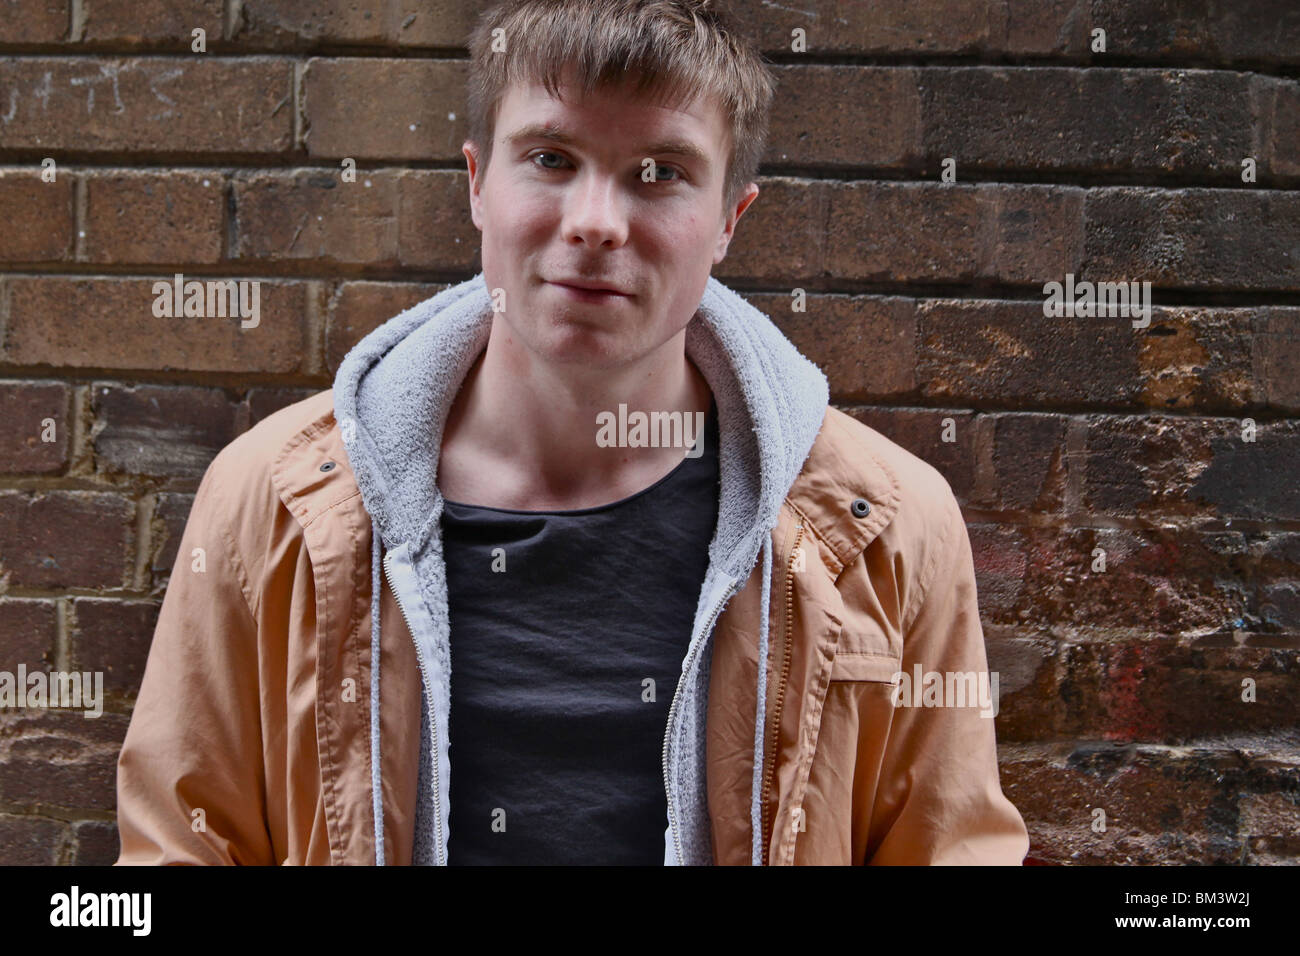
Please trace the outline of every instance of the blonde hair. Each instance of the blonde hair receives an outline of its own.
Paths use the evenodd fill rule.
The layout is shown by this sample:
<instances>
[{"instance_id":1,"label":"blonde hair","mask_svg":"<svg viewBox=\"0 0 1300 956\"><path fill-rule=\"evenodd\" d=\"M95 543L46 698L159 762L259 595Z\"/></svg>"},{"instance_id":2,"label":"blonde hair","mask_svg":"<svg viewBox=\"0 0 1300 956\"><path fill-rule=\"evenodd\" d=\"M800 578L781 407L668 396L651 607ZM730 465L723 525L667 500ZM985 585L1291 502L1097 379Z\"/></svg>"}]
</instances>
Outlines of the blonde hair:
<instances>
[{"instance_id":1,"label":"blonde hair","mask_svg":"<svg viewBox=\"0 0 1300 956\"><path fill-rule=\"evenodd\" d=\"M469 139L481 149L477 175L481 179L491 155L498 109L510 84L540 83L554 97L567 70L574 71L577 86L587 95L597 89L630 87L634 96L658 103L679 104L698 94L716 97L729 126L730 146L723 187L724 210L732 207L747 184L755 179L767 136L768 115L776 83L760 54L736 33L731 20L715 0L508 0L482 13L470 36L471 60L467 85ZM506 39L504 52L492 50L497 35Z\"/></svg>"}]
</instances>

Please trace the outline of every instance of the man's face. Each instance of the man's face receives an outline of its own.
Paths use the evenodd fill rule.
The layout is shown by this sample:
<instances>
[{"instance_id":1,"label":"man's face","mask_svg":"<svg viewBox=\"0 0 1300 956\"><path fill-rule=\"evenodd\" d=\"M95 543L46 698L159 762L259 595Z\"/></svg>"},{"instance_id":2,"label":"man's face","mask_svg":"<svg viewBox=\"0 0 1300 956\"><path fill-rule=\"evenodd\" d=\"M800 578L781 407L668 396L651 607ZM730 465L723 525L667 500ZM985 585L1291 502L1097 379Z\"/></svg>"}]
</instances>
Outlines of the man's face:
<instances>
[{"instance_id":1,"label":"man's face","mask_svg":"<svg viewBox=\"0 0 1300 956\"><path fill-rule=\"evenodd\" d=\"M694 316L713 265L723 259L737 219L759 191L752 183L731 210L722 209L722 190L730 138L725 118L715 103L698 101L678 109L649 105L618 91L599 91L581 102L571 86L561 88L564 100L551 97L541 85L514 85L500 103L491 158L481 184L474 185L480 151L468 141L464 148L470 171L472 219L482 233L482 265L488 289L505 289L505 311L500 316L530 357L549 363L574 363L597 368L617 368L644 357L679 333ZM624 294L583 291L565 282L610 286ZM642 181L647 166L654 169L655 181Z\"/></svg>"}]
</instances>

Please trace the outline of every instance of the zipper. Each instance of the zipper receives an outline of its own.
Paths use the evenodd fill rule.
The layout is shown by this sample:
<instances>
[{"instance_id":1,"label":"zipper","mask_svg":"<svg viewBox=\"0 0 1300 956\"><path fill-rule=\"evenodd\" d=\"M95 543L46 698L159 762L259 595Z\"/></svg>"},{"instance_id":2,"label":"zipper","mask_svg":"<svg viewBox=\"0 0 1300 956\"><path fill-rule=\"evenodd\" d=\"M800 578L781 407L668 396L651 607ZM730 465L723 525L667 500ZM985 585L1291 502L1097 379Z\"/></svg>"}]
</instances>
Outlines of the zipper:
<instances>
[{"instance_id":1,"label":"zipper","mask_svg":"<svg viewBox=\"0 0 1300 956\"><path fill-rule=\"evenodd\" d=\"M783 649L782 662L772 714L772 728L770 745L765 748L765 757L770 760L770 771L765 773L760 798L762 821L762 864L767 865L769 850L768 802L767 795L775 775L775 765L784 695L792 657L791 637L792 633L793 595L793 565L798 552L804 529L802 518L800 518L786 571L785 582L785 609L783 625Z\"/></svg>"},{"instance_id":2,"label":"zipper","mask_svg":"<svg viewBox=\"0 0 1300 956\"><path fill-rule=\"evenodd\" d=\"M664 739L662 755L662 766L670 830L678 865L683 865L683 856L681 843L674 812L672 791L669 785L668 762L668 746L677 710L683 681L679 680L670 707ZM737 581L727 588L721 599L716 605L702 634L707 635L711 632L716 621L726 603L738 591L741 582ZM692 663L700 647L705 643L707 639L698 641L689 653L682 670L683 677L690 673Z\"/></svg>"},{"instance_id":3,"label":"zipper","mask_svg":"<svg viewBox=\"0 0 1300 956\"><path fill-rule=\"evenodd\" d=\"M444 865L439 778L439 755L437 739L436 715L433 711L433 696L429 679L429 671L423 650L410 621L398 590L394 585L390 562L393 552L386 552L382 560L386 578L393 593L395 601L413 639L419 667L429 703L429 715L433 747L431 755L436 842L435 857L437 865Z\"/></svg>"}]
</instances>

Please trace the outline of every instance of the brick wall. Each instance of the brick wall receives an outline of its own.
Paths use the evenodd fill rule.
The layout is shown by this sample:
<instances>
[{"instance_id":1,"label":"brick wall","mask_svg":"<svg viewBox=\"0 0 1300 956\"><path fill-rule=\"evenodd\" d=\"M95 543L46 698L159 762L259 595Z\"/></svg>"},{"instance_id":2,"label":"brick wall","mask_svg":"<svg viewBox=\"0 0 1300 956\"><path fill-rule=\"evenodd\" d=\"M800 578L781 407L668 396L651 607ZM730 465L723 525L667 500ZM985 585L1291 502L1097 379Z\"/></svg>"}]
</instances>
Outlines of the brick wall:
<instances>
[{"instance_id":1,"label":"brick wall","mask_svg":"<svg viewBox=\"0 0 1300 956\"><path fill-rule=\"evenodd\" d=\"M810 0L790 5L741 0L744 25L775 65L780 83L758 199L715 276L741 290L828 372L835 403L941 468L963 504L974 548L990 659L1001 675L1000 753L1004 789L1027 818L1034 862L1293 862L1299 854L1300 472L1300 9L1290 0ZM0 668L103 670L110 703L98 721L60 711L0 710L0 862L110 863L115 857L114 765L192 494L215 452L270 411L326 387L348 347L395 312L477 272L478 235L469 218L463 162L465 35L482 2L293 0L0 0L0 534ZM263 280L260 326L242 330L237 320L154 318L151 284L174 275ZM1153 282L1156 308L1145 330L1122 318L1044 318L1042 284L1065 277ZM791 289L809 291L808 312L791 312ZM793 29L805 30L808 53L790 49ZM339 177L346 157L358 162L356 183ZM194 29L205 30L206 53L192 50Z\"/></svg>"}]
</instances>

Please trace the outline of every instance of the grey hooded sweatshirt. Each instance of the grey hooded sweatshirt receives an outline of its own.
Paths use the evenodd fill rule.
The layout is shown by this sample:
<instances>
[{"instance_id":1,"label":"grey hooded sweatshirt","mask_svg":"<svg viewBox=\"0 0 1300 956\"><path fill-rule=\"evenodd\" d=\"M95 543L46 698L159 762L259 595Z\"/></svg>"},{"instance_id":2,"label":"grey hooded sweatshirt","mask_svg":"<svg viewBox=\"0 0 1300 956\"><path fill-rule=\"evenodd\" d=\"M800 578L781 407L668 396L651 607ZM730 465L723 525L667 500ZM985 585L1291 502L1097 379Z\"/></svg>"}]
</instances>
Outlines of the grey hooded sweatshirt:
<instances>
[{"instance_id":1,"label":"grey hooded sweatshirt","mask_svg":"<svg viewBox=\"0 0 1300 956\"><path fill-rule=\"evenodd\" d=\"M372 782L378 863L383 863L383 815L378 774L381 748L378 713L382 682L378 661L381 566L414 639L422 686L420 766L413 863L444 865L448 857L450 768L448 725L451 687L448 594L440 526L443 502L436 481L444 424L464 377L486 345L493 318L492 301L482 272L393 317L361 340L345 357L334 380L335 415L373 528L372 647ZM784 497L803 466L821 426L829 396L825 375L790 343L769 318L712 277L687 331L685 349L711 388L718 411L720 490L718 517L680 677L665 728L663 769L667 800L665 865L713 863L705 784L705 726L712 631L717 618L760 560L764 566L758 654L767 658L772 535ZM754 864L761 860L760 775L763 764L766 668L759 667L751 808Z\"/></svg>"}]
</instances>

